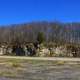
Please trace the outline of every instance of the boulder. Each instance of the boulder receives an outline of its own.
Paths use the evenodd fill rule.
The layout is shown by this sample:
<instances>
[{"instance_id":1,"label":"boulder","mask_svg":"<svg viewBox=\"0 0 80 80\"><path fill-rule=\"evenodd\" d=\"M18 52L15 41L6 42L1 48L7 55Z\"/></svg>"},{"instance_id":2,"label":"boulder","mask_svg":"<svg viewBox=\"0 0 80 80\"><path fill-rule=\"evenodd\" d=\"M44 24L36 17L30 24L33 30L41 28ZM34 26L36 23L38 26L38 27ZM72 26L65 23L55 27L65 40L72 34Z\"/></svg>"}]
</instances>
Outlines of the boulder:
<instances>
[{"instance_id":1,"label":"boulder","mask_svg":"<svg viewBox=\"0 0 80 80\"><path fill-rule=\"evenodd\" d=\"M5 46L1 46L0 49L0 55L3 55L7 53L7 50Z\"/></svg>"},{"instance_id":2,"label":"boulder","mask_svg":"<svg viewBox=\"0 0 80 80\"><path fill-rule=\"evenodd\" d=\"M44 48L40 50L39 49L37 53L38 55L38 56L42 57L46 57L50 56L50 52L49 49L45 48Z\"/></svg>"}]
</instances>

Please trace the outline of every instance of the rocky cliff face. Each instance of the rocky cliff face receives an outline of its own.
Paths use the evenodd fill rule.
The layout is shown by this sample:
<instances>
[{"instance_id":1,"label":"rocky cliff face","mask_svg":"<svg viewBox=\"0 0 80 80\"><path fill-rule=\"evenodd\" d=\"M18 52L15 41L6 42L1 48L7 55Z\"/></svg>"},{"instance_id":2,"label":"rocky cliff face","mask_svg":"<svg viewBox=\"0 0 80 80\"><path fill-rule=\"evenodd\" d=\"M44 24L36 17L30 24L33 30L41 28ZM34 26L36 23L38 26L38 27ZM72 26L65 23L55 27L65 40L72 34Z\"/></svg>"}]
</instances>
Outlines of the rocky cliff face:
<instances>
[{"instance_id":1,"label":"rocky cliff face","mask_svg":"<svg viewBox=\"0 0 80 80\"><path fill-rule=\"evenodd\" d=\"M15 55L13 53L17 54L16 53L16 52L20 53L22 56L24 53L24 56L33 56L46 57L80 57L80 47L75 45L61 45L55 46L48 48L50 47L45 47L43 44L39 45L39 47L37 49L33 46L35 45L31 45L25 46L26 45L19 47L15 46L17 47L6 46L2 46L4 45L0 46L0 55L5 55L3 54L8 55ZM20 52L21 51L23 52Z\"/></svg>"}]
</instances>

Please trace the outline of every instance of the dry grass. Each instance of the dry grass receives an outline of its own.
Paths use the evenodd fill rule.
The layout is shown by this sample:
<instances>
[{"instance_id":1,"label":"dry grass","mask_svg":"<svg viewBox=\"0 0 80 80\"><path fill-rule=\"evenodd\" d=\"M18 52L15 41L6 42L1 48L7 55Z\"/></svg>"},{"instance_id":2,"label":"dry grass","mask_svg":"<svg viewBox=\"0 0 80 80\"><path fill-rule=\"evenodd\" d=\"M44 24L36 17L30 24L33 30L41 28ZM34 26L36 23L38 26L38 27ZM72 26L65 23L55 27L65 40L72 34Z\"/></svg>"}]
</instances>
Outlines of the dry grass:
<instances>
[{"instance_id":1,"label":"dry grass","mask_svg":"<svg viewBox=\"0 0 80 80\"><path fill-rule=\"evenodd\" d=\"M16 77L18 75L16 73L8 71L2 71L4 72L0 72L0 76L7 77Z\"/></svg>"}]
</instances>

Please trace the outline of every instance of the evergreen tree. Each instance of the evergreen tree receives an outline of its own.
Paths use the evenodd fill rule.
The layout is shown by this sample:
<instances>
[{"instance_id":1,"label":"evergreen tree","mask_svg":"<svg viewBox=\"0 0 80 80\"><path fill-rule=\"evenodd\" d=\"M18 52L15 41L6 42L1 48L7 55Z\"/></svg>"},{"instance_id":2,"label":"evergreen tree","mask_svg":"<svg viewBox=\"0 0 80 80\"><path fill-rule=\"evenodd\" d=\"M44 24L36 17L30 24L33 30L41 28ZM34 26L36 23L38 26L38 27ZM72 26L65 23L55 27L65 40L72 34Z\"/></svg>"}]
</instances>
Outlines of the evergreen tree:
<instances>
[{"instance_id":1,"label":"evergreen tree","mask_svg":"<svg viewBox=\"0 0 80 80\"><path fill-rule=\"evenodd\" d=\"M39 43L40 44L44 42L45 41L45 37L43 32L39 32L37 36L37 40Z\"/></svg>"}]
</instances>

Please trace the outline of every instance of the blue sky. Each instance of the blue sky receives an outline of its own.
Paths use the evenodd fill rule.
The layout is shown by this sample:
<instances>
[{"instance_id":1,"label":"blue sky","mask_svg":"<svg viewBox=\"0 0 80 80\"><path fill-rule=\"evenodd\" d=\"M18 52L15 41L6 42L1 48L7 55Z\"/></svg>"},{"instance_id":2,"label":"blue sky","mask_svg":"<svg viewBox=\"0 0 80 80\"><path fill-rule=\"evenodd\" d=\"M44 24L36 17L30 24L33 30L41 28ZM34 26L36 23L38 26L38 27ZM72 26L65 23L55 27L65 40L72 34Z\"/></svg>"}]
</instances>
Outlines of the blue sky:
<instances>
[{"instance_id":1,"label":"blue sky","mask_svg":"<svg viewBox=\"0 0 80 80\"><path fill-rule=\"evenodd\" d=\"M21 23L36 21L54 21L56 20L62 22L80 22L80 0L0 0L0 25L14 24Z\"/></svg>"}]
</instances>

